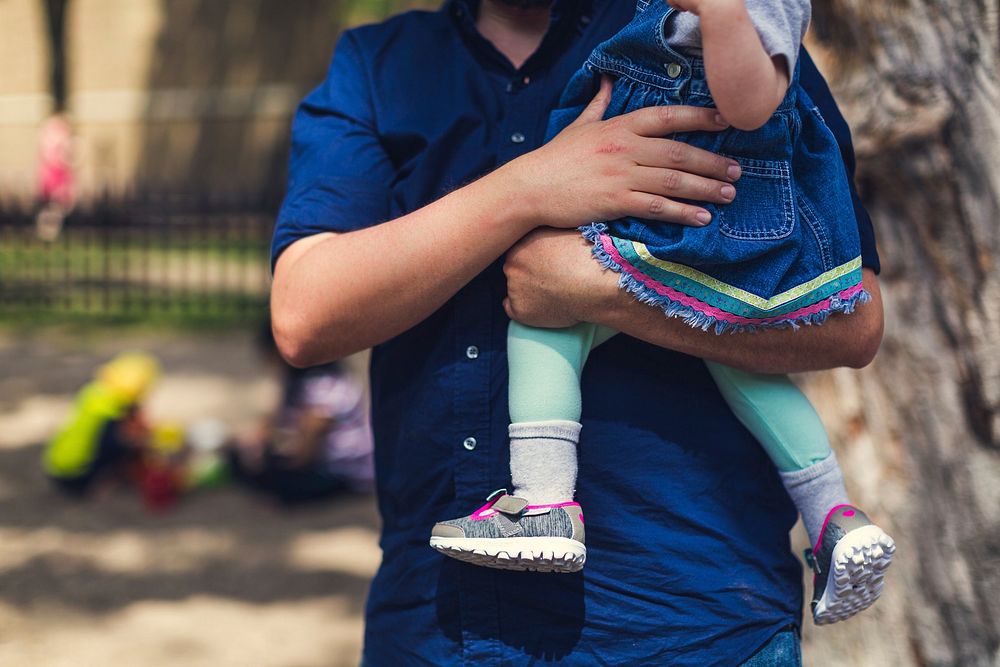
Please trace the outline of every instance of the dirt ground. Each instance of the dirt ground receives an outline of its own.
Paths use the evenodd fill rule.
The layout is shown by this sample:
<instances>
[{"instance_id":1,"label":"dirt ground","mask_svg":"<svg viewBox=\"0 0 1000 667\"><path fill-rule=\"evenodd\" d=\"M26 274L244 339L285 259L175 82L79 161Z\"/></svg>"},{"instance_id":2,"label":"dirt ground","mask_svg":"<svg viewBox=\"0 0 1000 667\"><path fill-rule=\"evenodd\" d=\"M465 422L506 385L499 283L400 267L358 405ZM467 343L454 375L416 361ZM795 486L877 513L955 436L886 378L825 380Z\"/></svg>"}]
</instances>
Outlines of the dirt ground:
<instances>
[{"instance_id":1,"label":"dirt ground","mask_svg":"<svg viewBox=\"0 0 1000 667\"><path fill-rule=\"evenodd\" d=\"M67 412L74 391L88 379L96 366L123 350L140 349L159 356L166 372L147 404L153 419L185 424L202 417L217 417L235 429L250 427L277 400L277 384L255 353L252 334L173 334L106 331L17 335L0 331L0 667L335 667L359 664L363 607L369 582L378 565L377 516L372 498L358 498L293 512L278 509L231 487L205 491L186 498L176 510L163 516L148 515L137 498L125 492L103 501L80 504L62 498L51 490L39 467L41 445ZM864 618L819 631L807 622L804 629L805 663L823 665L910 664L900 656L874 658L867 653L880 632L892 631L892 608L880 604ZM797 554L805 545L804 532L796 528L794 541Z\"/></svg>"},{"instance_id":2,"label":"dirt ground","mask_svg":"<svg viewBox=\"0 0 1000 667\"><path fill-rule=\"evenodd\" d=\"M41 444L68 410L73 392L85 382L95 367L121 350L142 349L158 355L166 371L149 403L152 418L185 424L200 417L220 418L235 429L246 428L277 398L277 385L256 357L251 334L203 335L123 334L112 331L84 334L0 335L0 665L7 667L326 667L358 664L362 628L361 615L369 581L379 562L376 514L372 498L355 498L295 512L280 510L231 487L205 491L186 498L174 512L160 516L149 515L135 496L124 492L100 501L77 504L53 493L40 471Z\"/></svg>"}]
</instances>

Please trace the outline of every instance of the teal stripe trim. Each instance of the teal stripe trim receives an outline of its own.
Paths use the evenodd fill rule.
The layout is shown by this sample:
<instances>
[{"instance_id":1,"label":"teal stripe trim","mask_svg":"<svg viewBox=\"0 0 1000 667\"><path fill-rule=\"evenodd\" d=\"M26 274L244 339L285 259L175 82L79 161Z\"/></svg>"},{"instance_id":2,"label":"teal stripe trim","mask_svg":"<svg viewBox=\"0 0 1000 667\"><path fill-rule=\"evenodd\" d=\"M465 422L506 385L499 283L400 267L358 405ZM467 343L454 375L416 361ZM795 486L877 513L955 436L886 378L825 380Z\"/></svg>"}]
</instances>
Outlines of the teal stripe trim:
<instances>
[{"instance_id":1,"label":"teal stripe trim","mask_svg":"<svg viewBox=\"0 0 1000 667\"><path fill-rule=\"evenodd\" d=\"M631 241L611 237L614 244L620 255L641 272L662 284L726 312L744 317L762 319L776 317L816 304L862 282L862 269L856 269L819 287L792 301L772 310L763 310L719 292L686 277L649 264L638 256Z\"/></svg>"}]
</instances>

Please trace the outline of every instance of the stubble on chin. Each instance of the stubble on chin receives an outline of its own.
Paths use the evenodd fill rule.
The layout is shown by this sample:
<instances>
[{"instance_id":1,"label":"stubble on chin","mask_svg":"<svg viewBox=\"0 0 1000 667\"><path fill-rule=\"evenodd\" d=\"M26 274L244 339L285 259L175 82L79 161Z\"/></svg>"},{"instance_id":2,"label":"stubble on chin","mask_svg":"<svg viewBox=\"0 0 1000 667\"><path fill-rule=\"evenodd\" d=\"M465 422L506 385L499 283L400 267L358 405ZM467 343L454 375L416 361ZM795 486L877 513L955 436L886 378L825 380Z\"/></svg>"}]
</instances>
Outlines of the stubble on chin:
<instances>
[{"instance_id":1,"label":"stubble on chin","mask_svg":"<svg viewBox=\"0 0 1000 667\"><path fill-rule=\"evenodd\" d=\"M553 5L553 0L497 0L502 4L523 9L530 9L534 8L547 7Z\"/></svg>"}]
</instances>

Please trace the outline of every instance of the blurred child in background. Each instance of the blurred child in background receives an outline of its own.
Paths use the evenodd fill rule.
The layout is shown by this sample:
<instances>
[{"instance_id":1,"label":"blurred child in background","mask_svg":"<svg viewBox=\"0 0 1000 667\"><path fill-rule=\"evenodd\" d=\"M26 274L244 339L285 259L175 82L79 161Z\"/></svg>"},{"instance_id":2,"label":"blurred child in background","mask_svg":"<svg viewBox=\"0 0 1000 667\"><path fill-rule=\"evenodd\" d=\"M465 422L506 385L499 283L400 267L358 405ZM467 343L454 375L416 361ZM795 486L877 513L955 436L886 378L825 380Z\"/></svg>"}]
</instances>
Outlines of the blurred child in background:
<instances>
[{"instance_id":1,"label":"blurred child in background","mask_svg":"<svg viewBox=\"0 0 1000 667\"><path fill-rule=\"evenodd\" d=\"M71 126L65 117L59 114L55 114L47 119L40 130L39 140L38 187L39 210L36 219L36 228L39 238L44 241L53 241L57 239L61 231L65 218L74 208L76 201L76 187L73 169L73 140Z\"/></svg>"},{"instance_id":2,"label":"blurred child in background","mask_svg":"<svg viewBox=\"0 0 1000 667\"><path fill-rule=\"evenodd\" d=\"M81 389L77 396L70 418L47 446L43 455L43 469L60 490L75 496L86 496L102 486L125 480L130 464L139 464L150 437L150 430L143 413L141 402L160 375L159 363L151 356L139 353L126 353L120 355L99 369L94 380Z\"/></svg>"},{"instance_id":3,"label":"blurred child in background","mask_svg":"<svg viewBox=\"0 0 1000 667\"><path fill-rule=\"evenodd\" d=\"M341 363L335 363L304 369L291 368L279 356L269 322L262 329L258 339L261 350L268 362L279 366L283 375L282 400L276 414L264 423L257 434L238 443L230 460L234 477L286 504L294 504L325 499L347 492L367 492L372 489L374 476L373 443L365 402L365 390L361 381Z\"/></svg>"}]
</instances>

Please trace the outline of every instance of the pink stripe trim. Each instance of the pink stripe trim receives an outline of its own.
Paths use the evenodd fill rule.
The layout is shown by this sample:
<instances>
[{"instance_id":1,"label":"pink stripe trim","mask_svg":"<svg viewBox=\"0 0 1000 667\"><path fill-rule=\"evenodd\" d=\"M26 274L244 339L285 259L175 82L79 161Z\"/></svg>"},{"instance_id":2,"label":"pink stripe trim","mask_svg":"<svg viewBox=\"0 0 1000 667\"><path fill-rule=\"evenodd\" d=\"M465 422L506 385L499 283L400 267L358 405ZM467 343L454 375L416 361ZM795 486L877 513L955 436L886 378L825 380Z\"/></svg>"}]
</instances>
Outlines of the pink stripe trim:
<instances>
[{"instance_id":1,"label":"pink stripe trim","mask_svg":"<svg viewBox=\"0 0 1000 667\"><path fill-rule=\"evenodd\" d=\"M825 531L833 515L839 510L846 507L854 509L850 504L842 504L836 506L829 511L824 522L821 530L819 534L817 543L814 546L813 552L816 553L819 549L822 542Z\"/></svg>"},{"instance_id":2,"label":"pink stripe trim","mask_svg":"<svg viewBox=\"0 0 1000 667\"><path fill-rule=\"evenodd\" d=\"M736 315L709 305L695 298L661 284L643 273L620 255L608 235L601 235L601 241L604 249L626 273L659 294L718 320L731 323L756 325L773 323L792 320L829 310L833 298L828 298L816 304L779 316L768 318L748 318ZM837 298L848 299L863 291L863 284L860 283L839 293Z\"/></svg>"}]
</instances>

